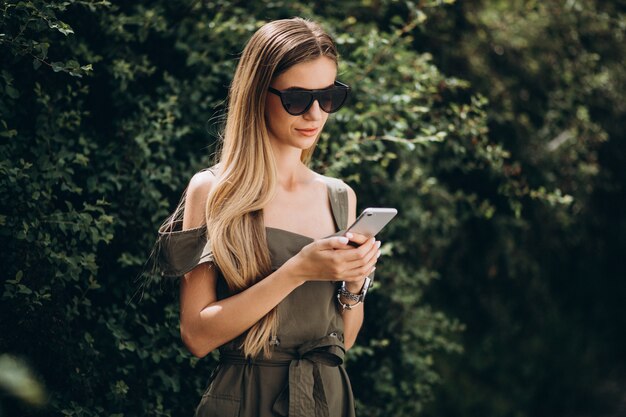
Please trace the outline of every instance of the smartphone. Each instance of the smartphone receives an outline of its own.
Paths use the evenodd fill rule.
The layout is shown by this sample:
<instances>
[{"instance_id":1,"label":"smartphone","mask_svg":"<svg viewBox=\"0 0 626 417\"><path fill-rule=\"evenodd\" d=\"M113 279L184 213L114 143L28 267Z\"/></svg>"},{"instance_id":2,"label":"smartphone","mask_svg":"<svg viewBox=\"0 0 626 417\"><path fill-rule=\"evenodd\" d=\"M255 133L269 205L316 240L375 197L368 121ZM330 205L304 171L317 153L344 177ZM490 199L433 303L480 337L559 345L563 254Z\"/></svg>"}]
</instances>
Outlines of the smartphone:
<instances>
[{"instance_id":1,"label":"smartphone","mask_svg":"<svg viewBox=\"0 0 626 417\"><path fill-rule=\"evenodd\" d=\"M370 207L363 210L363 211L357 218L354 223L347 228L346 233L348 231L365 235L369 237L373 237L384 228L386 224L390 222L397 215L397 210L394 208L382 208ZM360 245L355 242L349 241L350 246L358 247Z\"/></svg>"}]
</instances>

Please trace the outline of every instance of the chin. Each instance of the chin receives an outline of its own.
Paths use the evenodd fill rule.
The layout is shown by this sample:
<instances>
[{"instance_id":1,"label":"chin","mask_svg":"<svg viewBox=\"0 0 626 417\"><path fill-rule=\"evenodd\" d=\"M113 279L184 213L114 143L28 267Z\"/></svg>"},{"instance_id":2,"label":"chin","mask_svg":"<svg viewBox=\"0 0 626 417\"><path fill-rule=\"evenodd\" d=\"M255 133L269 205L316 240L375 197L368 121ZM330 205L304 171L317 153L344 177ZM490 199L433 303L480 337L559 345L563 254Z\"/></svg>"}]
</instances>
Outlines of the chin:
<instances>
[{"instance_id":1,"label":"chin","mask_svg":"<svg viewBox=\"0 0 626 417\"><path fill-rule=\"evenodd\" d=\"M297 147L302 150L306 150L310 148L315 145L316 141L319 136L318 136L311 138L304 141L300 141L297 143Z\"/></svg>"},{"instance_id":2,"label":"chin","mask_svg":"<svg viewBox=\"0 0 626 417\"><path fill-rule=\"evenodd\" d=\"M305 150L310 148L315 145L320 135L319 133L315 136L310 137L298 136L294 135L289 137L283 137L282 141L279 139L275 142L282 145L279 146L287 146L295 148L301 150Z\"/></svg>"}]
</instances>

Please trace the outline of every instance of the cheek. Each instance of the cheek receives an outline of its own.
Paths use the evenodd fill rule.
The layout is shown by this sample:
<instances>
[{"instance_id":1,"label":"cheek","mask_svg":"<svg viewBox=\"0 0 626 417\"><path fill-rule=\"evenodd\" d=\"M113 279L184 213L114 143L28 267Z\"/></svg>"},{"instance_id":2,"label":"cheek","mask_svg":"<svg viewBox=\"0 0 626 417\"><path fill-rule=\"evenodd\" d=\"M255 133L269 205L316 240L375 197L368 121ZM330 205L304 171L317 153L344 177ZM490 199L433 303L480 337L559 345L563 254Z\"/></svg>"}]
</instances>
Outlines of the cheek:
<instances>
[{"instance_id":1,"label":"cheek","mask_svg":"<svg viewBox=\"0 0 626 417\"><path fill-rule=\"evenodd\" d=\"M272 97L268 96L266 103L265 114L266 122L270 127L277 128L283 123L285 117L284 113L286 113L282 107L282 105L278 97Z\"/></svg>"},{"instance_id":2,"label":"cheek","mask_svg":"<svg viewBox=\"0 0 626 417\"><path fill-rule=\"evenodd\" d=\"M278 97L270 97L269 95L266 101L265 117L268 128L274 133L290 131L290 127L297 118L288 114L284 109Z\"/></svg>"},{"instance_id":3,"label":"cheek","mask_svg":"<svg viewBox=\"0 0 626 417\"><path fill-rule=\"evenodd\" d=\"M281 103L279 98L271 94L268 94L266 100L266 115L275 115L279 109L279 107L282 107Z\"/></svg>"}]
</instances>

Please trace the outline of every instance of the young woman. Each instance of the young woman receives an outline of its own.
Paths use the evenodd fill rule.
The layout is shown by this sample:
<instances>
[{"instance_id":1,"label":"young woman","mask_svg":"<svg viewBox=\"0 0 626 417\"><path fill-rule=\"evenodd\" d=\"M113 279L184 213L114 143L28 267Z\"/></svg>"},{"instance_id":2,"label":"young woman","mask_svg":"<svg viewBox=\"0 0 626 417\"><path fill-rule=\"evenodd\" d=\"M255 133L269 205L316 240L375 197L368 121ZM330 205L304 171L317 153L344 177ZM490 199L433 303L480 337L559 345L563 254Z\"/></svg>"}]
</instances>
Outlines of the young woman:
<instances>
[{"instance_id":1,"label":"young woman","mask_svg":"<svg viewBox=\"0 0 626 417\"><path fill-rule=\"evenodd\" d=\"M302 18L273 21L260 28L246 44L230 88L227 119L218 163L193 176L176 211L159 229L159 265L164 276L180 277L180 329L183 342L194 355L201 358L219 347L220 361L196 410L196 416L317 416L355 416L355 408L349 380L343 365L344 352L353 345L363 321L363 296L380 252L380 241L344 231L355 219L357 202L354 191L341 180L314 173L307 165L329 114L340 109L349 93L349 87L337 80L337 49L332 39L317 25ZM361 246L348 244L348 239Z\"/></svg>"}]
</instances>

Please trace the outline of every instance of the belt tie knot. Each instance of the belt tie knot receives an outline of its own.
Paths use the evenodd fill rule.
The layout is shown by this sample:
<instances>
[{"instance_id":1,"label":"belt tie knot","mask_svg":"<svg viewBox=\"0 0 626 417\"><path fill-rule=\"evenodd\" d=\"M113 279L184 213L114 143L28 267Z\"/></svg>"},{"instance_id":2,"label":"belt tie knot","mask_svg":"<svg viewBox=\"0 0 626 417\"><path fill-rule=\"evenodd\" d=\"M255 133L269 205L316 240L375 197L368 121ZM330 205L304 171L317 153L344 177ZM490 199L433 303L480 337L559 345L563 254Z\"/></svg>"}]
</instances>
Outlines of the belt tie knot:
<instances>
[{"instance_id":1,"label":"belt tie knot","mask_svg":"<svg viewBox=\"0 0 626 417\"><path fill-rule=\"evenodd\" d=\"M283 389L273 405L273 410L281 416L298 417L329 417L329 408L321 374L320 366L338 366L343 364L345 351L343 344L335 335L329 335L317 340L305 343L299 347L289 365L289 378L288 383Z\"/></svg>"}]
</instances>

